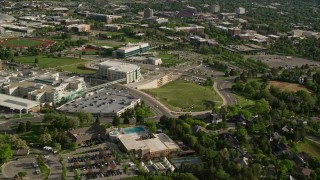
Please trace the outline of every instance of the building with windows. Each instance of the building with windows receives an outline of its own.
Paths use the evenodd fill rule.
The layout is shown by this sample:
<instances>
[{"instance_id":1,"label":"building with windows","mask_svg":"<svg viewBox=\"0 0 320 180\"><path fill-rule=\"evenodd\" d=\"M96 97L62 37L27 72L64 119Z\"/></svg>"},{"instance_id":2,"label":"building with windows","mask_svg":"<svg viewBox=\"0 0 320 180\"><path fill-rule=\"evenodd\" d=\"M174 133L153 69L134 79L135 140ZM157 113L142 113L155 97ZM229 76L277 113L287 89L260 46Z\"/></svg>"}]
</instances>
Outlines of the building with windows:
<instances>
[{"instance_id":1,"label":"building with windows","mask_svg":"<svg viewBox=\"0 0 320 180\"><path fill-rule=\"evenodd\" d=\"M86 88L85 80L81 77L76 76L63 78L59 78L59 73L46 73L41 75L35 76L25 76L24 78L21 73L21 77L5 77L4 83L0 84L0 89L1 93L13 96L25 98L30 100L39 102L42 106L45 105L52 105L66 100L70 100L82 94Z\"/></svg>"},{"instance_id":2,"label":"building with windows","mask_svg":"<svg viewBox=\"0 0 320 180\"><path fill-rule=\"evenodd\" d=\"M86 18L93 19L97 21L99 21L104 22L109 24L113 22L113 21L117 19L122 18L122 16L114 15L110 15L95 13L91 13L87 11L83 11L85 12L80 12L77 14L85 16Z\"/></svg>"},{"instance_id":3,"label":"building with windows","mask_svg":"<svg viewBox=\"0 0 320 180\"><path fill-rule=\"evenodd\" d=\"M149 43L130 43L123 47L122 47L112 52L113 56L113 57L120 58L126 58L138 55L145 52L149 51Z\"/></svg>"},{"instance_id":4,"label":"building with windows","mask_svg":"<svg viewBox=\"0 0 320 180\"><path fill-rule=\"evenodd\" d=\"M141 78L140 67L136 65L132 64L125 63L121 62L111 61L106 61L99 64L99 75L103 77L106 77L108 81L113 81L125 78L126 79L126 83L136 82L140 80Z\"/></svg>"}]
</instances>

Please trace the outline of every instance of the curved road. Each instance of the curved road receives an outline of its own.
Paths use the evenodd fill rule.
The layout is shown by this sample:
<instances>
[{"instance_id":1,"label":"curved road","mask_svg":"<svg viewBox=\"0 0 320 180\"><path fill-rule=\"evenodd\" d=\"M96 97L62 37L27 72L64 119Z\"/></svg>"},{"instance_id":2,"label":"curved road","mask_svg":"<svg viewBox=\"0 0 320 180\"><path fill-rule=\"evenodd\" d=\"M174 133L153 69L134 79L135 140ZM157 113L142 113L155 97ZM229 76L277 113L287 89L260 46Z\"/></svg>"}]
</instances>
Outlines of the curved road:
<instances>
[{"instance_id":1,"label":"curved road","mask_svg":"<svg viewBox=\"0 0 320 180\"><path fill-rule=\"evenodd\" d=\"M156 113L156 116L152 118L155 120L159 120L162 115L166 115L165 116L174 118L184 114L189 114L194 116L201 115L208 113L212 112L211 111L191 112L178 112L172 111L156 99L150 95L142 91L136 89L121 85L116 85L119 86L124 87L128 89L133 95L141 98L145 103L149 105L152 110ZM219 107L223 106L230 105L236 105L237 103L235 96L230 92L229 91L232 85L233 79L227 79L223 80L219 80L215 81L214 86L214 90L220 95L223 100L223 104Z\"/></svg>"},{"instance_id":2,"label":"curved road","mask_svg":"<svg viewBox=\"0 0 320 180\"><path fill-rule=\"evenodd\" d=\"M237 103L237 101L235 97L229 90L232 86L232 83L233 79L227 79L223 80L219 80L215 81L214 86L215 91L222 97L223 101L223 102L222 106L231 105L236 105Z\"/></svg>"}]
</instances>

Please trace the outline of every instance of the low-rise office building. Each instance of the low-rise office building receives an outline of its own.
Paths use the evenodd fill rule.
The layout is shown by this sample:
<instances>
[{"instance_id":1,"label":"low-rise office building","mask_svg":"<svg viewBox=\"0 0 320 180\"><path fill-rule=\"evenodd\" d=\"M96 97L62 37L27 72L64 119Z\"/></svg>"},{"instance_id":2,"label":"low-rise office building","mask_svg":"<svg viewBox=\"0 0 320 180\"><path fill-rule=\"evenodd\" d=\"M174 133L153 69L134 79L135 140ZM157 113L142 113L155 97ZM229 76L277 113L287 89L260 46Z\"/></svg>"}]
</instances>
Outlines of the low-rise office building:
<instances>
[{"instance_id":1,"label":"low-rise office building","mask_svg":"<svg viewBox=\"0 0 320 180\"><path fill-rule=\"evenodd\" d=\"M125 58L135 56L145 52L149 51L149 43L130 43L123 47L122 47L112 52L113 56L113 57L120 58Z\"/></svg>"},{"instance_id":2,"label":"low-rise office building","mask_svg":"<svg viewBox=\"0 0 320 180\"><path fill-rule=\"evenodd\" d=\"M143 131L145 132L127 134L121 135L119 139L122 145L127 152L131 152L131 151L135 152L138 157L142 159L150 159L158 157L165 157L174 152L176 152L180 149L178 145L169 137L165 134L163 133L157 134L153 134Z\"/></svg>"},{"instance_id":3,"label":"low-rise office building","mask_svg":"<svg viewBox=\"0 0 320 180\"><path fill-rule=\"evenodd\" d=\"M103 77L106 77L108 81L113 81L121 79L126 79L126 83L129 83L139 81L141 78L140 67L136 65L132 64L125 63L113 61L106 61L99 64L99 75Z\"/></svg>"},{"instance_id":4,"label":"low-rise office building","mask_svg":"<svg viewBox=\"0 0 320 180\"><path fill-rule=\"evenodd\" d=\"M6 109L10 110L19 111L22 113L37 112L41 111L40 110L40 106L39 102L29 100L4 94L0 94L0 107Z\"/></svg>"},{"instance_id":5,"label":"low-rise office building","mask_svg":"<svg viewBox=\"0 0 320 180\"><path fill-rule=\"evenodd\" d=\"M110 15L95 13L91 13L86 11L84 12L79 12L78 14L85 16L86 18L93 19L97 21L99 21L104 22L109 24L113 22L113 21L117 19L122 18L122 16L114 15Z\"/></svg>"}]
</instances>

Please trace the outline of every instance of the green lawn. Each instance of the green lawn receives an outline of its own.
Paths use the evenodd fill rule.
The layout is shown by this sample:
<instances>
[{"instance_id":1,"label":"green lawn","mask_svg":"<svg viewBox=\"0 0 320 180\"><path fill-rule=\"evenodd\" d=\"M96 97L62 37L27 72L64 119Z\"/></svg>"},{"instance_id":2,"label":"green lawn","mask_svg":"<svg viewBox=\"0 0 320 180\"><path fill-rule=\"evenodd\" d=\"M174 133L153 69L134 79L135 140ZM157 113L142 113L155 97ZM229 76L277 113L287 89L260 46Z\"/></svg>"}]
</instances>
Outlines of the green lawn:
<instances>
[{"instance_id":1,"label":"green lawn","mask_svg":"<svg viewBox=\"0 0 320 180\"><path fill-rule=\"evenodd\" d=\"M242 108L245 109L251 108L255 103L254 101L246 98L237 94L234 94L234 97L235 95L237 101L237 105Z\"/></svg>"},{"instance_id":2,"label":"green lawn","mask_svg":"<svg viewBox=\"0 0 320 180\"><path fill-rule=\"evenodd\" d=\"M44 43L42 42L37 41L33 40L27 39L21 38L23 39L15 39L6 41L5 44L10 45L20 46L31 47L36 46Z\"/></svg>"},{"instance_id":3,"label":"green lawn","mask_svg":"<svg viewBox=\"0 0 320 180\"><path fill-rule=\"evenodd\" d=\"M318 144L309 140L305 139L304 141L301 141L296 144L295 147L298 151L299 152L305 152L310 155L315 157L320 158L320 144Z\"/></svg>"},{"instance_id":4,"label":"green lawn","mask_svg":"<svg viewBox=\"0 0 320 180\"><path fill-rule=\"evenodd\" d=\"M76 64L69 65L61 67L59 67L57 68L63 71L67 71L79 74L95 74L96 72L95 70L87 69L85 67L85 61L84 63Z\"/></svg>"},{"instance_id":5,"label":"green lawn","mask_svg":"<svg viewBox=\"0 0 320 180\"><path fill-rule=\"evenodd\" d=\"M54 68L60 66L69 65L77 63L87 62L87 61L79 59L73 58L64 57L58 58L59 57L55 58L54 57L50 58L43 56L35 57L37 56L25 56L21 57L15 57L16 62L20 62L20 63L32 65L35 64L35 58L38 58L38 66L45 68Z\"/></svg>"},{"instance_id":6,"label":"green lawn","mask_svg":"<svg viewBox=\"0 0 320 180\"><path fill-rule=\"evenodd\" d=\"M164 66L177 66L175 65L179 64L183 62L183 60L178 60L180 59L176 56L172 54L165 54L159 53L158 57L161 58Z\"/></svg>"},{"instance_id":7,"label":"green lawn","mask_svg":"<svg viewBox=\"0 0 320 180\"><path fill-rule=\"evenodd\" d=\"M145 91L155 97L160 99L161 102L169 108L175 111L201 111L208 110L212 109L214 103L217 107L222 104L222 100L220 96L210 87L206 87L187 82L183 80L177 80L167 84L162 87L155 89L149 89Z\"/></svg>"}]
</instances>

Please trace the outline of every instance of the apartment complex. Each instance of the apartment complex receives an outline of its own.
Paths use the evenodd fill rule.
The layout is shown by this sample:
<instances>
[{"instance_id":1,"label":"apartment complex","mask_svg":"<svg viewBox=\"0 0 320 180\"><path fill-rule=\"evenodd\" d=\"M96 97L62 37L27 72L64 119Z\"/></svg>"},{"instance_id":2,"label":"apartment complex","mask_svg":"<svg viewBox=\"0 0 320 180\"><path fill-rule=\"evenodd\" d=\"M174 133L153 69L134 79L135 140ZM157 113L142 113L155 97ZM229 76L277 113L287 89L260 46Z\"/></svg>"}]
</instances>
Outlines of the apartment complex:
<instances>
[{"instance_id":1,"label":"apartment complex","mask_svg":"<svg viewBox=\"0 0 320 180\"><path fill-rule=\"evenodd\" d=\"M126 79L126 83L129 83L139 81L141 78L140 67L136 65L119 62L113 61L106 61L99 64L99 75L103 77L106 77L108 81L113 81L125 78Z\"/></svg>"},{"instance_id":2,"label":"apartment complex","mask_svg":"<svg viewBox=\"0 0 320 180\"><path fill-rule=\"evenodd\" d=\"M113 57L120 58L125 58L135 56L145 52L149 51L149 43L130 43L123 47L122 47L112 52L113 56Z\"/></svg>"}]
</instances>

